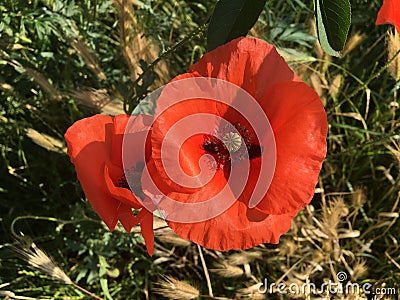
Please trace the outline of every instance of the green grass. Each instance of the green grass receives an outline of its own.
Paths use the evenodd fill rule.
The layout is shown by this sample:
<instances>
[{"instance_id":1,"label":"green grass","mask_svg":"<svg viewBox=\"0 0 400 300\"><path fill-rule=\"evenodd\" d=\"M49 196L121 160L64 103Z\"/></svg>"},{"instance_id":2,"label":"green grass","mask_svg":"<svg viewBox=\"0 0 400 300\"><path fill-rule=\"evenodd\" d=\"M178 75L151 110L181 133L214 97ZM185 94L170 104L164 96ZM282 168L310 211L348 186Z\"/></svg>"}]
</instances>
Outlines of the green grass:
<instances>
[{"instance_id":1,"label":"green grass","mask_svg":"<svg viewBox=\"0 0 400 300\"><path fill-rule=\"evenodd\" d=\"M396 92L399 86L387 70L387 30L394 30L388 26L375 27L374 23L381 1L352 1L353 18L350 36L363 35L362 41L342 58L331 58L321 55L312 38L312 2L270 0L253 33L287 52L294 50L304 58L301 64L288 56L288 62L306 82L321 92L329 119L328 154L321 173L317 192L310 206L297 216L290 232L283 236L279 245L262 245L251 250L216 253L175 239L163 228L156 230L156 252L152 258L147 255L142 239L138 233L128 235L118 230L111 234L86 201L62 142L64 132L74 121L98 112L100 107L80 101L73 93L91 89L106 91L116 107L122 109L124 101L131 110L143 95L181 73L205 51L204 35L195 35L166 56L164 52L178 44L205 23L215 1L143 1L144 6L134 8L138 31L129 34L144 35L160 49L146 58L147 67L161 53L162 60L148 76L137 84L132 68L140 70L139 61L133 66L128 63L121 47L123 43L119 35L121 16L110 1L77 1L69 6L72 1L33 1L29 4L8 0L0 3L0 162L0 238L0 297L6 297L5 290L21 296L45 299L85 299L89 297L77 288L58 281L30 266L16 255L12 247L16 245L15 236L22 232L53 258L56 263L74 282L102 298L125 299L160 299L154 290L165 275L193 284L204 296L209 294L202 255L208 270L214 296L230 298L256 297L250 287L264 280L291 283L308 281L320 284L325 280L334 279L337 272L345 271L354 282L399 288L400 276L399 215L400 159L400 128L399 103ZM73 44L74 40L82 43L95 63L89 66L87 56ZM335 91L331 85L339 75L343 79ZM43 135L27 135L27 129L33 129Z\"/></svg>"}]
</instances>

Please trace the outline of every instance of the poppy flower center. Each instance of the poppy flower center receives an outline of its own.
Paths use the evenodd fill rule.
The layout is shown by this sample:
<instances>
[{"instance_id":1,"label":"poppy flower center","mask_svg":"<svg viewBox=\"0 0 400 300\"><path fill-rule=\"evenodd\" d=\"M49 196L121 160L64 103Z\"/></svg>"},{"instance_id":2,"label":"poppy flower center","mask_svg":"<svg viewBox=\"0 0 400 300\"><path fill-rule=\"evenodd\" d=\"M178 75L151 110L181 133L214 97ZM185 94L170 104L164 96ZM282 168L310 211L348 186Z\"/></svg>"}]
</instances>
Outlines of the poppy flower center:
<instances>
[{"instance_id":1,"label":"poppy flower center","mask_svg":"<svg viewBox=\"0 0 400 300\"><path fill-rule=\"evenodd\" d=\"M119 180L118 185L118 187L129 189L137 196L142 200L144 200L145 196L142 189L141 180L143 170L145 166L144 162L138 162L135 167L133 167L129 169L125 169L124 174Z\"/></svg>"},{"instance_id":2,"label":"poppy flower center","mask_svg":"<svg viewBox=\"0 0 400 300\"><path fill-rule=\"evenodd\" d=\"M249 132L247 128L239 123L235 123L233 126L236 130L232 132L232 127L228 125L221 130L216 131L214 135L209 134L204 136L204 142L202 145L202 149L206 151L206 153L210 154L215 158L217 170L218 169L231 166L229 165L241 160L248 156L249 159L253 159L261 156L262 151L261 146L254 142L254 138Z\"/></svg>"},{"instance_id":3,"label":"poppy flower center","mask_svg":"<svg viewBox=\"0 0 400 300\"><path fill-rule=\"evenodd\" d=\"M222 137L222 142L223 140L224 145L227 149L227 150L231 152L235 152L240 149L240 148L242 144L242 140L241 136L237 133L231 132L229 132Z\"/></svg>"}]
</instances>

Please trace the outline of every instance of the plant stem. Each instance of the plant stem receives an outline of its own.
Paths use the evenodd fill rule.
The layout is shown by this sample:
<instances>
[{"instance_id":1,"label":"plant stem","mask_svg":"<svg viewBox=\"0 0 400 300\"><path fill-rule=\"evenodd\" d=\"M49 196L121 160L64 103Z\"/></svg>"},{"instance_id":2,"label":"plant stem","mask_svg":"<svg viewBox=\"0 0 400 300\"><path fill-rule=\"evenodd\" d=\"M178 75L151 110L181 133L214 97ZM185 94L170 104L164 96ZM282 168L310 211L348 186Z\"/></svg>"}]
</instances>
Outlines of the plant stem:
<instances>
[{"instance_id":1,"label":"plant stem","mask_svg":"<svg viewBox=\"0 0 400 300\"><path fill-rule=\"evenodd\" d=\"M208 271L204 258L201 247L200 245L197 245L199 252L199 253L203 268L206 279L207 284L209 292L209 296L212 297L213 297L213 294L212 287Z\"/></svg>"},{"instance_id":2,"label":"plant stem","mask_svg":"<svg viewBox=\"0 0 400 300\"><path fill-rule=\"evenodd\" d=\"M88 295L95 299L102 300L104 299L87 290L73 282L71 284L76 288Z\"/></svg>"}]
</instances>

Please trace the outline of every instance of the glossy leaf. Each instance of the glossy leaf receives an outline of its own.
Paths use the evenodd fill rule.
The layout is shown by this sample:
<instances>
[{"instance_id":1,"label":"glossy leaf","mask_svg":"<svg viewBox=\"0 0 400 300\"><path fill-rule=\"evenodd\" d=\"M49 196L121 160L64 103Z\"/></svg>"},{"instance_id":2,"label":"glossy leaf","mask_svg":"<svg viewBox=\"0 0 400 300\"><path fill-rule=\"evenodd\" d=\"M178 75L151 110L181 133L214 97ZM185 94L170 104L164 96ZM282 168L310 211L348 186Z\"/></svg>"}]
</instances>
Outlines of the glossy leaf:
<instances>
[{"instance_id":1,"label":"glossy leaf","mask_svg":"<svg viewBox=\"0 0 400 300\"><path fill-rule=\"evenodd\" d=\"M238 37L247 35L248 31L253 27L264 7L267 0L220 0L216 5L208 27L207 46L207 50L210 51Z\"/></svg>"},{"instance_id":2,"label":"glossy leaf","mask_svg":"<svg viewBox=\"0 0 400 300\"><path fill-rule=\"evenodd\" d=\"M337 56L341 55L337 52L344 48L351 22L351 8L349 0L315 0L316 18L318 37L323 50L330 55Z\"/></svg>"}]
</instances>

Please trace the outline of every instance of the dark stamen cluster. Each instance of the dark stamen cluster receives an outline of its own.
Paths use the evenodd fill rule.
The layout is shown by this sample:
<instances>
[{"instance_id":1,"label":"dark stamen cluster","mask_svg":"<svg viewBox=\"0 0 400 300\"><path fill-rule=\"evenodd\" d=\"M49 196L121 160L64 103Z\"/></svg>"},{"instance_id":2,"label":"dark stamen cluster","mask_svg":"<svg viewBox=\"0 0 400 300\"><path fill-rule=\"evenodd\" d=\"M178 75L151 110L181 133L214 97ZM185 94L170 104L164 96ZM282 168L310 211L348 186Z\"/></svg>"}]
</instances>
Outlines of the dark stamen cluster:
<instances>
[{"instance_id":1,"label":"dark stamen cluster","mask_svg":"<svg viewBox=\"0 0 400 300\"><path fill-rule=\"evenodd\" d=\"M142 200L144 200L145 196L142 189L141 182L142 173L145 166L144 162L138 162L135 167L133 167L129 169L125 169L123 177L120 178L118 184L119 187L130 189L134 194Z\"/></svg>"},{"instance_id":2,"label":"dark stamen cluster","mask_svg":"<svg viewBox=\"0 0 400 300\"><path fill-rule=\"evenodd\" d=\"M229 167L231 163L241 160L246 157L246 150L250 159L256 158L261 156L262 150L261 146L253 142L253 136L249 132L247 128L239 123L235 123L234 126L237 131L240 135L243 142L239 149L236 151L229 151L225 145L223 141L223 137L227 134L232 131L229 126L225 126L222 130L220 130L213 135L209 134L204 136L204 142L202 145L202 149L213 156L216 161L216 168L219 169L225 167Z\"/></svg>"}]
</instances>

